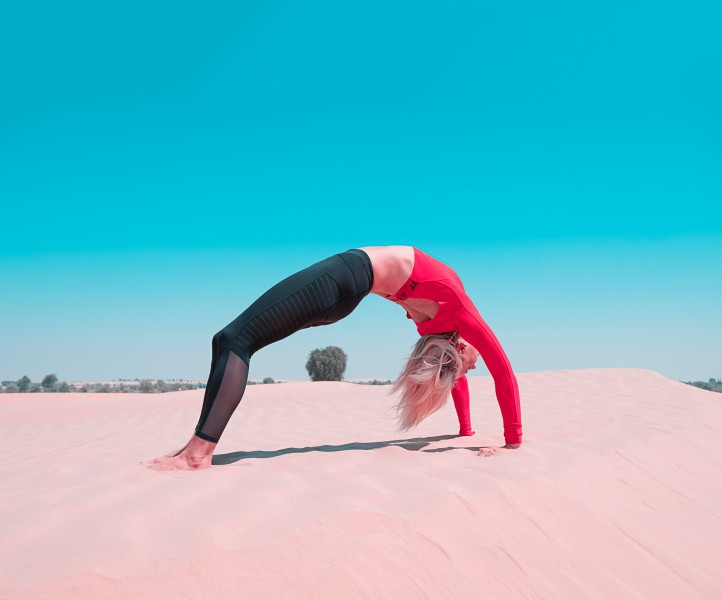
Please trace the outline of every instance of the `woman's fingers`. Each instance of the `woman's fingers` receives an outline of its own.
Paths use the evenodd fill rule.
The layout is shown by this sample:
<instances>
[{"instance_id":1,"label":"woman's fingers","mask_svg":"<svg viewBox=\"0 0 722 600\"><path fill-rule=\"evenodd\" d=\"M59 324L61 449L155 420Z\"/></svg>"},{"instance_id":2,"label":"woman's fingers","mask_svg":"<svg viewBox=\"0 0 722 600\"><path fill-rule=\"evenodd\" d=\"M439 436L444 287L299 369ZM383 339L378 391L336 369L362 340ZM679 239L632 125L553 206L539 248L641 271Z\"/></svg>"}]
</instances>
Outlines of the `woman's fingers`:
<instances>
[{"instance_id":1,"label":"woman's fingers","mask_svg":"<svg viewBox=\"0 0 722 600\"><path fill-rule=\"evenodd\" d=\"M493 447L481 447L478 453L478 456L482 456L486 457L491 456L499 451L500 449L499 447L495 447L491 446Z\"/></svg>"}]
</instances>

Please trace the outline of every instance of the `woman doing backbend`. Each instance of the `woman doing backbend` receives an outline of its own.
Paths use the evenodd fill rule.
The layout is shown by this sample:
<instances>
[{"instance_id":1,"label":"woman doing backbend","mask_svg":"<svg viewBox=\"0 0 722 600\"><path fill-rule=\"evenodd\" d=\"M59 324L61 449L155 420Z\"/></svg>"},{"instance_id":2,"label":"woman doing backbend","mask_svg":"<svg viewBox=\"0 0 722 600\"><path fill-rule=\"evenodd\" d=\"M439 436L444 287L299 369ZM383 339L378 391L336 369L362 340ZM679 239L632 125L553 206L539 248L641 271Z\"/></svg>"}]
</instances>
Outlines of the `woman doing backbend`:
<instances>
[{"instance_id":1,"label":"woman doing backbend","mask_svg":"<svg viewBox=\"0 0 722 600\"><path fill-rule=\"evenodd\" d=\"M153 460L149 467L162 470L192 470L210 467L213 452L246 387L250 358L256 351L301 329L334 323L349 315L370 292L403 306L421 336L391 391L400 392L400 400L397 406L400 430L407 430L444 405L451 393L460 423L460 436L474 435L470 421L467 370L475 368L476 359L480 355L493 377L504 424L505 448L518 448L522 440L521 417L517 382L509 361L497 339L465 292L460 278L450 267L412 246L377 246L350 250L332 256L294 274L269 289L239 316L213 336L211 368L200 417L190 441L181 449Z\"/></svg>"}]
</instances>

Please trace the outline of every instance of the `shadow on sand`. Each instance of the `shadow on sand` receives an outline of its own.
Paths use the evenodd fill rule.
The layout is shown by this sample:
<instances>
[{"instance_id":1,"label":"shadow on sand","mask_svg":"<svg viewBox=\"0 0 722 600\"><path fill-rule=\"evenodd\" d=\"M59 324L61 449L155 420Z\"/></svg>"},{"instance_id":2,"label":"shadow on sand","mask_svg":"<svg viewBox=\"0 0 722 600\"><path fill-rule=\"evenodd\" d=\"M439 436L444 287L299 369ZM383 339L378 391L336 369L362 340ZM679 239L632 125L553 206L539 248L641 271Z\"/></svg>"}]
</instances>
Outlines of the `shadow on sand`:
<instances>
[{"instance_id":1,"label":"shadow on sand","mask_svg":"<svg viewBox=\"0 0 722 600\"><path fill-rule=\"evenodd\" d=\"M439 436L372 442L357 442L339 445L326 445L297 448L293 447L270 451L259 450L253 451L241 451L214 455L212 459L212 465L224 465L251 458L260 459L272 458L289 454L313 452L334 452L368 450L373 450L393 446L397 446L409 451L438 452L443 452L451 450L465 450L477 452L484 446L463 447L453 446L441 448L424 449L433 442L453 439L461 437L457 435L443 435Z\"/></svg>"}]
</instances>

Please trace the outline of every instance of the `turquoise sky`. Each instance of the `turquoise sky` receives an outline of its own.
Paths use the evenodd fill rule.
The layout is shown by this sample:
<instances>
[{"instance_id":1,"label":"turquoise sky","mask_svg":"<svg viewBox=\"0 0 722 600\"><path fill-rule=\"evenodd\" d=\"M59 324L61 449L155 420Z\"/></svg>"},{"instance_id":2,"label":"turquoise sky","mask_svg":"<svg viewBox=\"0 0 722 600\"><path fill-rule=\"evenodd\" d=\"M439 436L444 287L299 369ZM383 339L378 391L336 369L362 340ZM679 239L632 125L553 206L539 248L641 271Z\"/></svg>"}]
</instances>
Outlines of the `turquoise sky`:
<instances>
[{"instance_id":1,"label":"turquoise sky","mask_svg":"<svg viewBox=\"0 0 722 600\"><path fill-rule=\"evenodd\" d=\"M364 245L405 244L417 246L456 268L480 311L497 334L517 371L603 367L644 367L678 379L722 378L722 10L720 2L419 2L176 2L27 2L1 9L0 48L3 58L0 101L0 282L0 378L57 374L62 379L208 377L211 336L277 280L333 253ZM417 334L399 306L371 296L347 319L335 325L301 332L254 355L250 377L303 378L306 355L315 347L338 344L349 353L348 377L395 377Z\"/></svg>"}]
</instances>

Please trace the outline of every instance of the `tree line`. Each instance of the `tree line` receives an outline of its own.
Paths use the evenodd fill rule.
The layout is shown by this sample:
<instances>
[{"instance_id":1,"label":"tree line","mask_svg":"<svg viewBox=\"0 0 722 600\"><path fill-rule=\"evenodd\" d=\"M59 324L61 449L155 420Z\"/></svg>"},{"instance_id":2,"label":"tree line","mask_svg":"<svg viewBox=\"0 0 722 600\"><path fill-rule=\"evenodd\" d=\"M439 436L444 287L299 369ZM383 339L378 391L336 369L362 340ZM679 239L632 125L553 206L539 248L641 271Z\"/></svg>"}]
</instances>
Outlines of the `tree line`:
<instances>
[{"instance_id":1,"label":"tree line","mask_svg":"<svg viewBox=\"0 0 722 600\"><path fill-rule=\"evenodd\" d=\"M89 382L81 384L75 384L64 381L60 382L56 374L52 373L47 375L39 382L34 382L26 375L15 381L1 381L0 392L9 393L71 393L75 392L86 393L155 393L193 389L206 388L204 383L181 380L172 380L166 381L159 379L154 381L149 379L121 380L117 382Z\"/></svg>"},{"instance_id":2,"label":"tree line","mask_svg":"<svg viewBox=\"0 0 722 600\"><path fill-rule=\"evenodd\" d=\"M64 381L60 382L56 374L52 373L47 375L39 382L34 382L26 375L15 381L2 381L0 392L11 393L28 393L51 392L64 393L75 392L114 393L118 392L129 393L155 393L206 388L206 383L173 380L167 381L160 379L154 381L149 379L122 380L110 383L85 383L77 385ZM309 354L305 367L312 381L342 381L346 369L348 356L339 346L313 349ZM382 381L376 379L363 383L369 385L384 385L391 384L391 380ZM269 377L262 379L262 384L280 383ZM257 384L255 381L248 381L249 385Z\"/></svg>"}]
</instances>

